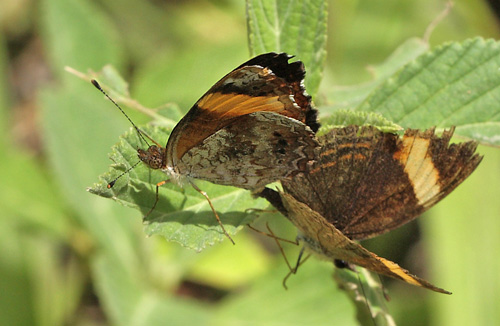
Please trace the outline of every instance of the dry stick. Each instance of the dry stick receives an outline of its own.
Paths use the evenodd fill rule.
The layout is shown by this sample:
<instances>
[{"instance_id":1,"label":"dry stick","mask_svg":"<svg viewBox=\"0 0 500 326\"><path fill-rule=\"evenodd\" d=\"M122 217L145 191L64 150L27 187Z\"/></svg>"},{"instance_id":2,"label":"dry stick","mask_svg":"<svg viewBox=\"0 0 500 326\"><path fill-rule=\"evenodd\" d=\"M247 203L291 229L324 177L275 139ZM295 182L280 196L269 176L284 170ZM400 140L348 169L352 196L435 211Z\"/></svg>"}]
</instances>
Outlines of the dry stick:
<instances>
[{"instance_id":1,"label":"dry stick","mask_svg":"<svg viewBox=\"0 0 500 326\"><path fill-rule=\"evenodd\" d=\"M151 109L146 107L142 105L136 100L129 97L125 97L118 94L118 97L116 101L121 103L138 111L150 117L154 120L162 120L163 124L167 125L171 127L175 126L175 122L169 119L167 119L163 116L157 113L158 108ZM91 71L88 75L81 72L69 66L65 66L64 69L68 72L79 78L88 82L94 79L88 76L95 76L99 74Z\"/></svg>"}]
</instances>

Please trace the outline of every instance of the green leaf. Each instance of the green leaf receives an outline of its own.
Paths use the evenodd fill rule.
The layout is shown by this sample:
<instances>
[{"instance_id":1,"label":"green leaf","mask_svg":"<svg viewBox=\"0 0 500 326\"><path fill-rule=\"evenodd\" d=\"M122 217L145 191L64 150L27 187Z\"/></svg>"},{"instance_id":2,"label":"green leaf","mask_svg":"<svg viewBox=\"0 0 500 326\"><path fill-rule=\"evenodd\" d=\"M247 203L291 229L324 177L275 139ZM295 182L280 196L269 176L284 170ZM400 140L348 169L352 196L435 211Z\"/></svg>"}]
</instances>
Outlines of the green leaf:
<instances>
[{"instance_id":1,"label":"green leaf","mask_svg":"<svg viewBox=\"0 0 500 326\"><path fill-rule=\"evenodd\" d=\"M176 11L181 11L175 6L165 3L160 8L157 4L146 1L123 0L113 0L100 3L99 6L105 12L109 14L108 20L120 31L120 40L126 48L126 52L127 58L138 64L156 54L177 46L179 42L165 42L165 40L177 40L176 30L182 30L185 37L188 32L184 21L180 23L181 17Z\"/></svg>"},{"instance_id":2,"label":"green leaf","mask_svg":"<svg viewBox=\"0 0 500 326\"><path fill-rule=\"evenodd\" d=\"M167 184L159 188L159 200L155 208L145 220L145 232L149 235L159 234L171 241L175 241L186 247L199 251L217 242L227 239L210 208L208 201L187 183L186 190L174 184ZM131 130L121 138L119 143L113 147L110 157L115 164L111 166L109 171L100 177L100 182L94 185L89 191L94 194L113 199L126 206L138 209L143 216L147 215L153 207L155 200L156 184L166 179L168 175L158 170L153 170L141 163L135 168L124 174L111 189L107 188L108 183L138 162L136 149L146 147L141 141L135 130ZM239 230L255 218L255 214L244 211L251 208L262 209L267 206L265 201L252 198L251 193L246 190L232 187L224 187L212 184L208 182L195 181L199 188L207 193L219 215L224 226L230 235L234 235ZM165 143L170 132L165 127L144 127L144 131L154 139L161 140L160 143Z\"/></svg>"},{"instance_id":3,"label":"green leaf","mask_svg":"<svg viewBox=\"0 0 500 326\"><path fill-rule=\"evenodd\" d=\"M337 85L324 90L328 98L332 105L326 107L322 107L320 111L323 114L333 112L338 109L352 109L356 107L361 103L378 87L396 72L409 62L426 52L429 48L429 44L420 38L410 38L398 47L385 61L378 65L373 65L369 67L373 77L371 81L357 85L349 86L343 86Z\"/></svg>"},{"instance_id":4,"label":"green leaf","mask_svg":"<svg viewBox=\"0 0 500 326\"><path fill-rule=\"evenodd\" d=\"M318 133L318 136L326 133L333 128L341 128L350 125L354 125L365 126L369 125L374 126L384 132L389 132L393 133L402 130L403 128L386 119L379 114L371 112L360 112L345 110L336 110L329 118L322 120L322 126Z\"/></svg>"},{"instance_id":5,"label":"green leaf","mask_svg":"<svg viewBox=\"0 0 500 326\"><path fill-rule=\"evenodd\" d=\"M313 97L317 92L322 76L323 67L326 55L327 0L307 0L303 1L283 0L247 0L247 18L249 47L252 55L268 52L285 52L295 56L305 64L307 72L306 87Z\"/></svg>"},{"instance_id":6,"label":"green leaf","mask_svg":"<svg viewBox=\"0 0 500 326\"><path fill-rule=\"evenodd\" d=\"M383 84L378 91L371 94L356 110L363 111L376 112L404 127L425 128L432 126L443 128L457 126L456 135L473 138L487 144L500 146L500 137L494 137L500 133L500 75L498 69L500 65L500 43L495 41L478 38L460 42L454 42L441 46L430 52L421 56L406 66L398 73Z\"/></svg>"}]
</instances>

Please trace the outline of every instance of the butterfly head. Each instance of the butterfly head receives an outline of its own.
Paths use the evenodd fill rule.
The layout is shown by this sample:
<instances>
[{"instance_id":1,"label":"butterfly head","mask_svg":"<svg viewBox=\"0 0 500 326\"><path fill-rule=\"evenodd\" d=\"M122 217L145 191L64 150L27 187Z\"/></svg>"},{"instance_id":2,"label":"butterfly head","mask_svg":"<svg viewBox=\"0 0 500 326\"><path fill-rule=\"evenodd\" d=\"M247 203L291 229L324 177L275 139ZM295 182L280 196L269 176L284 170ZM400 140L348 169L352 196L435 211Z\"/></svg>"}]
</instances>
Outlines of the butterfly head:
<instances>
[{"instance_id":1,"label":"butterfly head","mask_svg":"<svg viewBox=\"0 0 500 326\"><path fill-rule=\"evenodd\" d=\"M166 165L166 154L165 156L166 150L164 147L160 147L156 145L151 145L147 150L137 149L138 156L140 160L153 169L165 169Z\"/></svg>"}]
</instances>

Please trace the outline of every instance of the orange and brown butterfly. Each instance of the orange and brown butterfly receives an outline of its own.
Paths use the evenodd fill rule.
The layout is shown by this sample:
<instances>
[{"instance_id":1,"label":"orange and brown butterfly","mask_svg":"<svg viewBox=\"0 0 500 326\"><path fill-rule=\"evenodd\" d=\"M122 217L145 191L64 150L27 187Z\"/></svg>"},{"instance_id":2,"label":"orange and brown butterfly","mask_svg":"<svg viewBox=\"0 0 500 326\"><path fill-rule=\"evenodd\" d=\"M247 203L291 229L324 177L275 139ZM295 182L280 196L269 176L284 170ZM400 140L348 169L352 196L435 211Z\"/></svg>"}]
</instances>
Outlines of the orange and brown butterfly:
<instances>
[{"instance_id":1,"label":"orange and brown butterfly","mask_svg":"<svg viewBox=\"0 0 500 326\"><path fill-rule=\"evenodd\" d=\"M188 182L209 200L207 195L194 184L190 179L202 179L217 184L234 186L251 190L261 190L265 185L294 175L305 170L308 163L315 158L319 145L314 134L318 130L317 113L311 103L311 98L306 92L304 86L305 69L302 61L288 62L293 57L283 53L267 53L258 56L242 64L226 75L198 100L174 128L165 147L156 142L146 150L138 149L139 159L153 169L160 169L168 175L169 179L180 185ZM225 230L210 200L210 205L226 236L231 239ZM93 81L94 85L99 88L97 82Z\"/></svg>"},{"instance_id":2,"label":"orange and brown butterfly","mask_svg":"<svg viewBox=\"0 0 500 326\"><path fill-rule=\"evenodd\" d=\"M402 280L408 283L443 293L450 293L410 273L393 262L380 257L353 241L370 238L392 230L414 219L446 196L469 176L480 163L482 156L475 154L477 143L472 141L456 144L449 144L454 128L443 132L441 136L436 136L434 128L424 131L408 129L403 136L382 132L374 127L349 126L332 130L319 138L322 147L317 161L310 164L308 171L297 175L290 180L282 181L284 191L279 193L268 188L259 194L266 198L290 220L299 230L299 237L314 252L328 259L358 265L380 274Z\"/></svg>"}]
</instances>

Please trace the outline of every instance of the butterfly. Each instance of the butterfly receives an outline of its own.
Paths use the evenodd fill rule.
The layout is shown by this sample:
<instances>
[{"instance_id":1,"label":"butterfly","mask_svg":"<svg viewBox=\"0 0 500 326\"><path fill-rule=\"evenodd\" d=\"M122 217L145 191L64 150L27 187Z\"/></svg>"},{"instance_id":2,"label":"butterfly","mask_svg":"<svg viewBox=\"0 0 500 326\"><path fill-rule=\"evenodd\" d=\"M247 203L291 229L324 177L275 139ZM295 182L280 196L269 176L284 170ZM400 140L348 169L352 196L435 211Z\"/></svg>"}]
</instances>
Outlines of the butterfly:
<instances>
[{"instance_id":1,"label":"butterfly","mask_svg":"<svg viewBox=\"0 0 500 326\"><path fill-rule=\"evenodd\" d=\"M475 154L477 143L473 141L457 144L448 144L455 128L443 132L441 137L436 136L434 128L423 131L412 129L406 130L402 138L396 134L382 132L374 127L349 126L335 129L318 138L322 146L317 160L310 164L307 172L297 174L292 179L282 181L284 191L279 193L266 187L259 195L266 198L294 224L300 232L299 238L314 252L328 259L358 265L380 274L402 280L408 283L443 293L450 293L412 274L395 263L374 254L353 241L370 238L392 230L414 219L446 196L470 175L480 163L482 156Z\"/></svg>"},{"instance_id":2,"label":"butterfly","mask_svg":"<svg viewBox=\"0 0 500 326\"><path fill-rule=\"evenodd\" d=\"M311 97L306 93L303 81L306 73L302 61L288 62L292 57L285 53L267 53L258 56L240 65L221 79L200 98L173 129L165 147L151 139L155 143L145 150L137 149L139 159L152 169L158 169L168 174L168 179L180 185L188 182L207 199L224 233L232 241L224 228L216 211L207 195L193 183L191 179L202 179L221 185L229 185L251 190L262 189L265 185L294 175L305 170L308 163L315 158L319 145L314 134L318 130L317 113L311 103ZM167 180L157 184L155 208L158 199L158 188Z\"/></svg>"}]
</instances>

